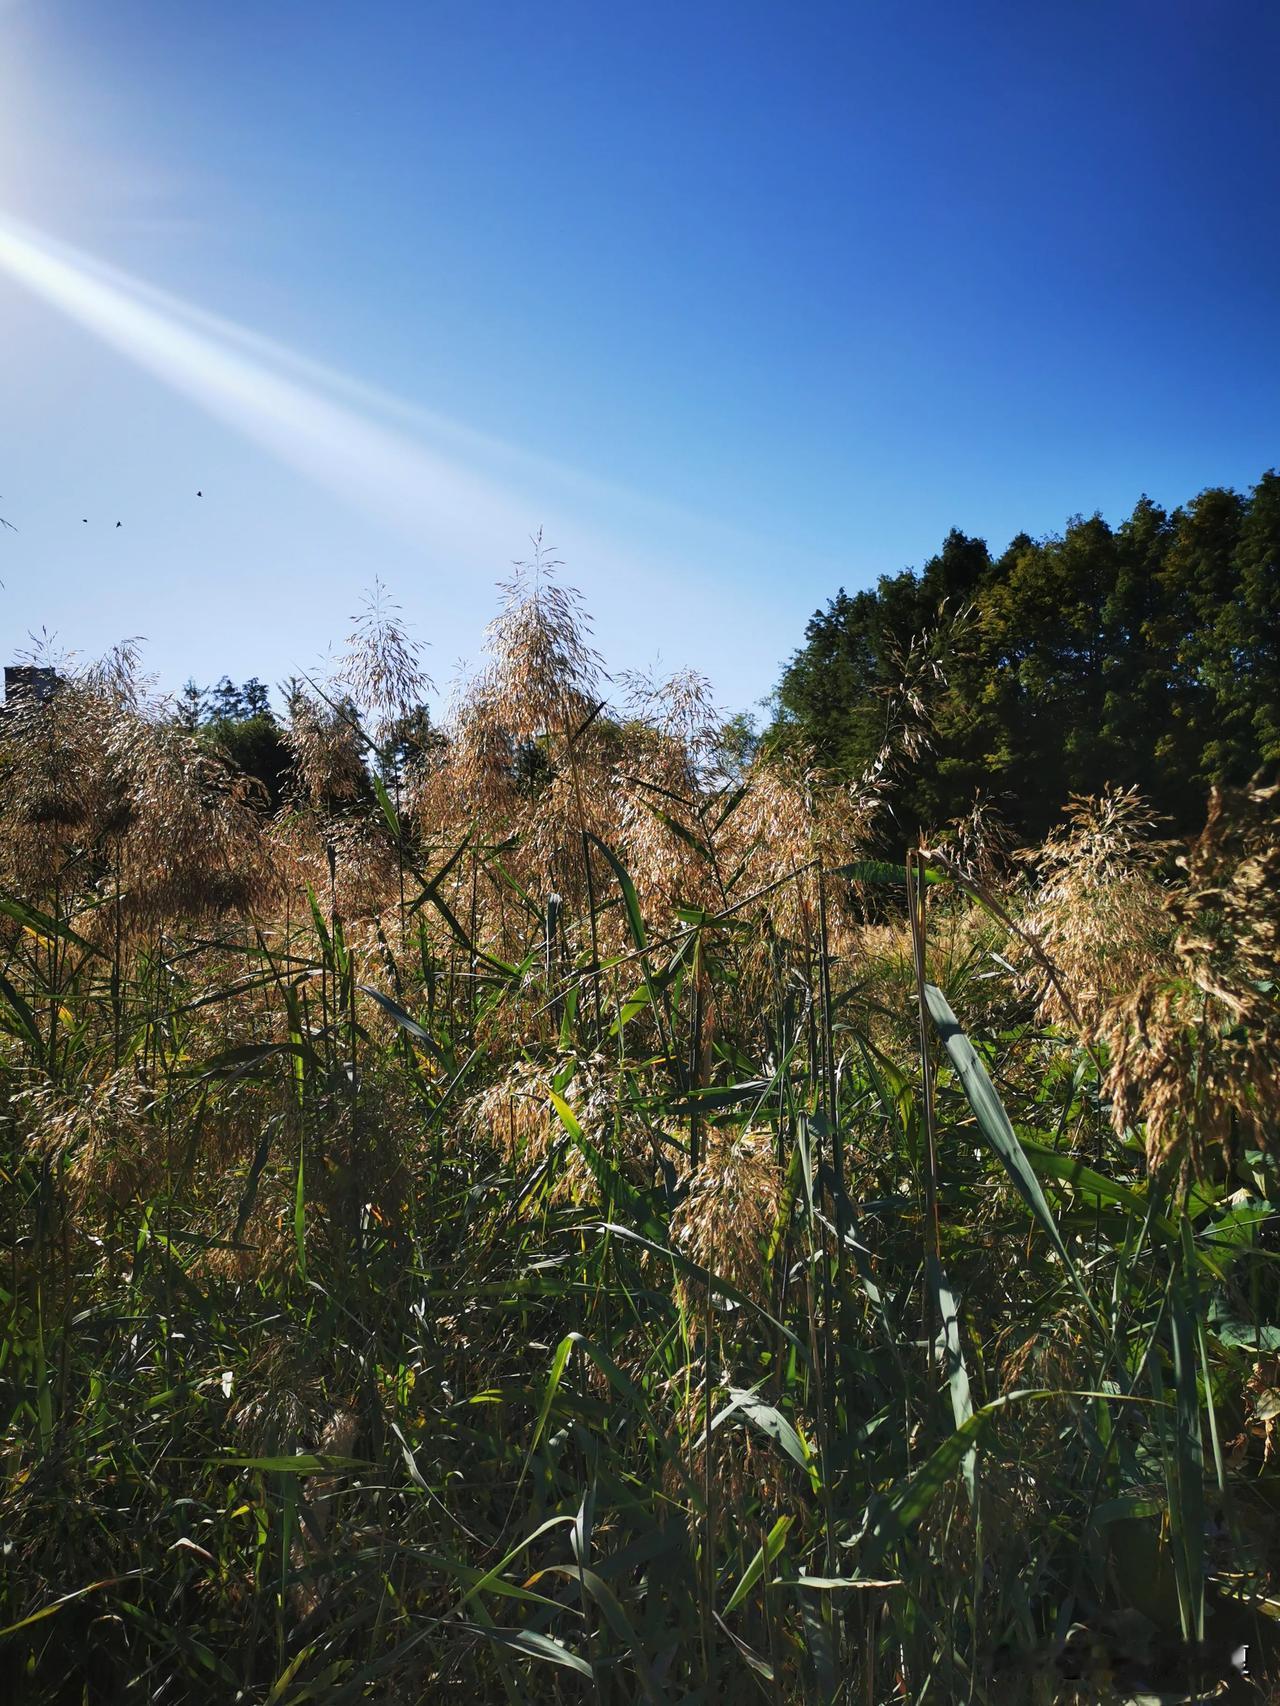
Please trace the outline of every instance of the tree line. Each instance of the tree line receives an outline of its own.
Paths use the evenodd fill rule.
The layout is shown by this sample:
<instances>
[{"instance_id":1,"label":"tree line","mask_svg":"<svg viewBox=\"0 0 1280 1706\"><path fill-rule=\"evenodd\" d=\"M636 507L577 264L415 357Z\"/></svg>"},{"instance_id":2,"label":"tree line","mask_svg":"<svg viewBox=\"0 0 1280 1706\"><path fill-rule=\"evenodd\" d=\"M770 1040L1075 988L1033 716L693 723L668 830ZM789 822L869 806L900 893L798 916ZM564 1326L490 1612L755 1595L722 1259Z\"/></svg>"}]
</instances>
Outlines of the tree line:
<instances>
[{"instance_id":1,"label":"tree line","mask_svg":"<svg viewBox=\"0 0 1280 1706\"><path fill-rule=\"evenodd\" d=\"M202 688L189 678L177 700L177 720L193 733L198 730L232 762L236 768L261 783L266 799L274 806L282 799L292 760L283 731L272 710L270 692L262 681L254 676L239 685L224 675L214 687Z\"/></svg>"},{"instance_id":2,"label":"tree line","mask_svg":"<svg viewBox=\"0 0 1280 1706\"><path fill-rule=\"evenodd\" d=\"M857 776L880 746L905 661L931 643L939 650L927 712L929 744L896 790L896 834L942 824L965 813L983 791L1028 841L1044 835L1071 794L1095 794L1107 783L1136 785L1178 833L1202 825L1207 789L1214 783L1237 784L1280 759L1280 475L1271 470L1247 494L1213 487L1170 512L1143 496L1127 519L1114 528L1099 515L1073 518L1060 535L1038 539L1021 532L998 557L983 540L953 529L924 568L881 577L874 588L850 594L842 588L807 625L804 644L786 665L777 690L772 742L811 749L819 763L841 777Z\"/></svg>"},{"instance_id":3,"label":"tree line","mask_svg":"<svg viewBox=\"0 0 1280 1706\"><path fill-rule=\"evenodd\" d=\"M1247 494L1215 486L1169 512L1144 495L1124 521L1114 527L1097 514L1073 518L1059 535L1036 539L1021 532L996 556L985 541L954 528L923 568L882 576L874 587L851 594L843 588L808 622L803 643L783 669L764 749L801 751L836 778L857 778L881 749L908 675L918 677L926 741L896 782L887 839L897 843L963 815L984 795L1028 842L1042 838L1072 794L1096 794L1107 784L1137 787L1177 834L1199 829L1211 784L1241 784L1260 768L1280 763L1280 473L1270 471ZM180 721L203 732L243 771L260 779L272 804L283 795L292 758L265 685L254 677L239 685L225 677L211 689L188 682L177 704ZM391 761L425 751L441 738L423 706L397 732ZM750 718L737 717L723 728L724 762L748 763L756 745Z\"/></svg>"},{"instance_id":4,"label":"tree line","mask_svg":"<svg viewBox=\"0 0 1280 1706\"><path fill-rule=\"evenodd\" d=\"M239 771L261 783L261 802L274 808L283 802L295 760L284 727L273 707L269 688L256 676L238 684L225 674L213 687L204 688L189 678L178 697L174 714L179 724L206 742ZM371 768L389 785L410 762L421 761L438 747L441 737L426 705L417 705L400 716L385 732L381 747L366 754ZM342 696L327 702L334 717L359 727L359 711L348 697ZM292 677L278 689L287 713L291 718L304 683Z\"/></svg>"}]
</instances>

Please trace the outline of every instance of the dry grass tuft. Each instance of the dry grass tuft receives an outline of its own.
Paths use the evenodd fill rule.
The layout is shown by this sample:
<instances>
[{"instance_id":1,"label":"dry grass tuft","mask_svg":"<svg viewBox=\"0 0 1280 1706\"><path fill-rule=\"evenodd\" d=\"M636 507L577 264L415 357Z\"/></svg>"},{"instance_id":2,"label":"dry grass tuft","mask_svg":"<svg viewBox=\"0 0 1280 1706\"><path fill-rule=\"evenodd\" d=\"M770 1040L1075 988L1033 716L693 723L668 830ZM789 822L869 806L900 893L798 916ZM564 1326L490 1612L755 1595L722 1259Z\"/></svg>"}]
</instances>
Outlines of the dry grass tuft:
<instances>
[{"instance_id":1,"label":"dry grass tuft","mask_svg":"<svg viewBox=\"0 0 1280 1706\"><path fill-rule=\"evenodd\" d=\"M1132 988L1169 949L1171 934L1160 867L1168 859L1170 845L1155 838L1159 820L1133 788L1107 790L1097 798L1073 797L1066 809L1064 825L1052 832L1039 849L1022 855L1035 881L1024 925L1060 975L1061 984L1045 978L1040 964L1023 962L1037 991L1040 1016L1049 1023L1072 1025L1079 1019L1090 1032L1109 1003ZM1069 992L1074 1012L1066 1006L1062 985Z\"/></svg>"},{"instance_id":2,"label":"dry grass tuft","mask_svg":"<svg viewBox=\"0 0 1280 1706\"><path fill-rule=\"evenodd\" d=\"M750 1128L739 1130L712 1128L699 1167L689 1176L686 1194L672 1215L671 1234L674 1245L689 1259L759 1303L768 1300L769 1281L764 1258L768 1241L777 1223L785 1183L776 1158L775 1138L770 1130ZM693 1331L699 1332L705 1312L717 1304L714 1286L682 1280Z\"/></svg>"},{"instance_id":3,"label":"dry grass tuft","mask_svg":"<svg viewBox=\"0 0 1280 1706\"><path fill-rule=\"evenodd\" d=\"M1266 1150L1274 1146L1280 1117L1280 1006L1275 995L1280 977L1280 788L1256 782L1236 793L1214 790L1207 826L1185 860L1186 886L1168 897L1167 917L1176 932L1172 968L1147 975L1104 1013L1097 1029L1112 1051L1106 1085L1118 1130L1145 1123L1148 1154L1153 1167L1178 1161L1200 1171L1213 1148L1232 1158L1244 1147Z\"/></svg>"}]
</instances>

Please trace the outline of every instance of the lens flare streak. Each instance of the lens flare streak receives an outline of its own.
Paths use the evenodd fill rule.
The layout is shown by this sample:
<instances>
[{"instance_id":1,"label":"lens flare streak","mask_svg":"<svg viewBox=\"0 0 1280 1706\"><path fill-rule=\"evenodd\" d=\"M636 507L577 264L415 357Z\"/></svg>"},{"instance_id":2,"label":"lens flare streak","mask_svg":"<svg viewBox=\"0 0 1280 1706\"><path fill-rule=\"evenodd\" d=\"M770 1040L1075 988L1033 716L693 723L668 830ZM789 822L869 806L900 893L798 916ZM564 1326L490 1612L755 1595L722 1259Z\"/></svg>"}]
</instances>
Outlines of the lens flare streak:
<instances>
[{"instance_id":1,"label":"lens flare streak","mask_svg":"<svg viewBox=\"0 0 1280 1706\"><path fill-rule=\"evenodd\" d=\"M531 507L519 495L407 435L353 411L319 389L273 369L270 361L323 376L327 371L228 323L185 305L7 219L0 219L0 270L150 374L327 491L417 539L460 546L480 518L518 540L528 532ZM358 396L361 388L349 381L347 391ZM342 375L331 374L331 384L342 385Z\"/></svg>"}]
</instances>

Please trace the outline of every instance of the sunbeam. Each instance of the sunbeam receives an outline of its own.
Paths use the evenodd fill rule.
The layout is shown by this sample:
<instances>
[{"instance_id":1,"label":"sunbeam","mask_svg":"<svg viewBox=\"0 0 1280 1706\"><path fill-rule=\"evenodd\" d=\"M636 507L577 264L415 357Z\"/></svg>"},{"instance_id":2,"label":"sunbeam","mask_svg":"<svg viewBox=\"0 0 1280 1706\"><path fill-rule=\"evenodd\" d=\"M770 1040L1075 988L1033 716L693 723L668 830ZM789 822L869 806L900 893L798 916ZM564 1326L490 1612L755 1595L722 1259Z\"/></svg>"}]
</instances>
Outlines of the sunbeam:
<instances>
[{"instance_id":1,"label":"sunbeam","mask_svg":"<svg viewBox=\"0 0 1280 1706\"><path fill-rule=\"evenodd\" d=\"M0 219L0 269L50 305L242 435L339 498L418 540L460 547L480 517L518 540L528 532L532 500L497 484L454 459L325 395L318 387L273 370L271 361L303 371L307 364L282 349L115 272L5 217Z\"/></svg>"}]
</instances>

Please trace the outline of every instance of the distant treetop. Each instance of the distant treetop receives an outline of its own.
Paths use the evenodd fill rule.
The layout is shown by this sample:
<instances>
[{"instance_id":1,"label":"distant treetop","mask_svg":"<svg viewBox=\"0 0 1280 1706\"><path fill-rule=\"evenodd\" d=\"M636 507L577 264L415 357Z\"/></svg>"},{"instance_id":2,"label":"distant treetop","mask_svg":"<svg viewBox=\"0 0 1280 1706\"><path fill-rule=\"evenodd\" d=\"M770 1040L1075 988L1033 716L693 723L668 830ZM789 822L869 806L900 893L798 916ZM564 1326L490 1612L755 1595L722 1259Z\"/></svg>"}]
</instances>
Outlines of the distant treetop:
<instances>
[{"instance_id":1,"label":"distant treetop","mask_svg":"<svg viewBox=\"0 0 1280 1706\"><path fill-rule=\"evenodd\" d=\"M883 739L886 698L912 639L968 610L963 642L940 660L944 678L930 707L931 743L897 788L897 829L905 834L961 816L980 789L996 799L1013 826L1030 840L1042 836L1072 794L1096 794L1107 782L1137 786L1178 831L1202 825L1208 786L1242 782L1259 767L1280 763L1280 474L1272 471L1247 494L1212 487L1169 514L1144 496L1126 521L1113 528L1099 516L1073 518L1060 536L1037 540L1021 533L995 558L985 542L954 529L922 570L882 577L874 589L851 594L841 589L811 621L778 686L774 741L808 744L822 763L844 777L859 774Z\"/></svg>"}]
</instances>

